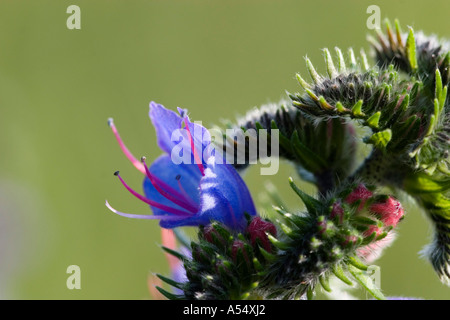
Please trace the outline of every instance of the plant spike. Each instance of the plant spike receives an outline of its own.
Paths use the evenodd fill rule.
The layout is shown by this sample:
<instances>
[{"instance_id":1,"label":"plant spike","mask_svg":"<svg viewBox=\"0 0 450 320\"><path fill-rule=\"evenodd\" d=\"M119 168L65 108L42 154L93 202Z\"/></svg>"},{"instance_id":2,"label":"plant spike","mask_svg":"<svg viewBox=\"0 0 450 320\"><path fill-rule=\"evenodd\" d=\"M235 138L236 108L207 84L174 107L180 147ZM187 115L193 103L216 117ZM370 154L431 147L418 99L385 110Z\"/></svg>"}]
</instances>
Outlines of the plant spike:
<instances>
[{"instance_id":1,"label":"plant spike","mask_svg":"<svg viewBox=\"0 0 450 320\"><path fill-rule=\"evenodd\" d=\"M304 209L287 209L274 190L268 192L268 197L275 205L268 209L277 214L275 218L248 217L245 231L231 230L217 221L199 228L198 239L190 244L192 258L172 249L162 248L182 262L188 281L183 283L159 275L163 281L183 292L181 296L158 288L162 294L171 299L314 299L317 287L331 292L330 277L335 276L347 285L359 284L376 299L382 300L386 298L381 290L373 284L367 272L371 270L373 254L378 253L392 240L396 226L404 217L403 206L393 195L382 193L387 191L408 193L427 214L435 230L434 241L423 250L442 282L450 284L450 104L447 98L450 79L450 44L416 32L411 27L405 35L396 19L393 27L388 20L385 24L385 32L380 31L369 40L375 52L375 63L370 64L364 51L356 58L353 49L348 49L346 58L337 46L334 62L329 49L323 49L327 75L320 75L309 59L304 59L311 81L307 81L297 73L296 78L302 88L302 93L287 93L290 100L257 108L227 126L243 134L256 130L255 142L261 142L260 130L266 130L269 136L279 130L279 156L292 163L302 179L317 186L317 194L310 195L290 177L288 183L298 198L297 205L304 204ZM235 151L244 144L245 163L234 163L236 170L247 168L252 162L249 141L225 135L223 140L216 144L225 151ZM358 168L354 167L357 136L353 125L364 127L369 135L362 142L372 145L372 151Z\"/></svg>"}]
</instances>

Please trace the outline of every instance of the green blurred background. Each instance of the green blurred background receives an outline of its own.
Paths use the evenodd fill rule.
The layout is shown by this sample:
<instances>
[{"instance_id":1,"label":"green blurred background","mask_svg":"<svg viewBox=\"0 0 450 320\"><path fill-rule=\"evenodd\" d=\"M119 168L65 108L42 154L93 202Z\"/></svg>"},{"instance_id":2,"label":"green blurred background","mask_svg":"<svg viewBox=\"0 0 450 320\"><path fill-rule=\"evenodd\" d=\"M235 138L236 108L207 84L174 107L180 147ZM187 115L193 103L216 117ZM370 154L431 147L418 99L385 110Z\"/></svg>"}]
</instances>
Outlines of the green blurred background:
<instances>
[{"instance_id":1,"label":"green blurred background","mask_svg":"<svg viewBox=\"0 0 450 320\"><path fill-rule=\"evenodd\" d=\"M111 213L103 204L106 198L119 210L142 214L149 213L146 205L130 196L111 174L118 169L131 185L139 190L142 177L124 157L107 125L107 117L113 117L128 147L138 156L157 157L160 153L155 142L155 134L147 116L149 101L154 100L172 109L178 106L190 109L191 119L200 120L208 127L223 118L233 118L252 107L285 98L285 90L296 92L299 88L295 79L295 72L306 73L304 61L306 55L323 71L322 47L368 48L366 37L371 31L366 28L367 7L374 4L380 6L382 18L399 19L404 29L409 25L426 32L450 37L450 1L324 1L245 0L87 1L34 1L0 0L0 299L149 299L146 276L151 272L168 273L168 264L159 248L160 234L157 222L127 219ZM433 299L450 299L450 289L441 284L430 266L418 253L430 240L431 228L426 218L409 202L407 216L400 226L398 239L377 263L381 268L381 285L386 295L402 295ZM290 204L297 203L288 187L287 177L295 173L285 164L275 177L260 177L257 170L250 170L245 178L257 202L264 182L270 178ZM66 288L67 267L73 264L81 267L81 290L70 290ZM81 9L81 30L68 30L66 7L76 3Z\"/></svg>"}]
</instances>

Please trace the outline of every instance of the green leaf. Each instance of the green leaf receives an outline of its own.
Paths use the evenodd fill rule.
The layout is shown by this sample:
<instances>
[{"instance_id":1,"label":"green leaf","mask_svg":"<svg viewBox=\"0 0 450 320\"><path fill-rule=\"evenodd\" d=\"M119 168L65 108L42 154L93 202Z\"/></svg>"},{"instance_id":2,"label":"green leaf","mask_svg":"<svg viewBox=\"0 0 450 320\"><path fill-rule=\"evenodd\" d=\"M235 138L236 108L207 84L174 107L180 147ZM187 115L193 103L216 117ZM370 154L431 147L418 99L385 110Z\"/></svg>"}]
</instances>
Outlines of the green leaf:
<instances>
[{"instance_id":1,"label":"green leaf","mask_svg":"<svg viewBox=\"0 0 450 320\"><path fill-rule=\"evenodd\" d=\"M319 100L319 99L312 90L311 90L307 88L305 88L306 93L310 96L310 98L316 102L320 101Z\"/></svg>"},{"instance_id":2,"label":"green leaf","mask_svg":"<svg viewBox=\"0 0 450 320\"><path fill-rule=\"evenodd\" d=\"M338 73L335 67L330 53L328 49L326 48L323 50L325 54L325 59L327 67L327 72L330 78L333 78L337 76L338 74Z\"/></svg>"},{"instance_id":3,"label":"green leaf","mask_svg":"<svg viewBox=\"0 0 450 320\"><path fill-rule=\"evenodd\" d=\"M341 50L337 47L335 47L335 50L338 57L338 68L340 73L344 73L346 70L345 60Z\"/></svg>"},{"instance_id":4,"label":"green leaf","mask_svg":"<svg viewBox=\"0 0 450 320\"><path fill-rule=\"evenodd\" d=\"M259 260L255 257L253 259L253 263L254 267L257 272L262 272L264 271L264 267L261 264Z\"/></svg>"},{"instance_id":5,"label":"green leaf","mask_svg":"<svg viewBox=\"0 0 450 320\"><path fill-rule=\"evenodd\" d=\"M321 285L327 292L331 292L332 291L330 286L328 277L324 275L322 275L319 277L319 281Z\"/></svg>"},{"instance_id":6,"label":"green leaf","mask_svg":"<svg viewBox=\"0 0 450 320\"><path fill-rule=\"evenodd\" d=\"M256 121L255 124L256 130L259 131L264 129L264 128L260 122L258 121Z\"/></svg>"},{"instance_id":7,"label":"green leaf","mask_svg":"<svg viewBox=\"0 0 450 320\"><path fill-rule=\"evenodd\" d=\"M348 51L348 56L350 60L350 67L353 69L357 67L357 63L354 51L352 48L349 48Z\"/></svg>"},{"instance_id":8,"label":"green leaf","mask_svg":"<svg viewBox=\"0 0 450 320\"><path fill-rule=\"evenodd\" d=\"M366 121L369 126L374 129L378 129L379 127L379 122L381 114L381 111L379 111L374 114Z\"/></svg>"},{"instance_id":9,"label":"green leaf","mask_svg":"<svg viewBox=\"0 0 450 320\"><path fill-rule=\"evenodd\" d=\"M367 265L365 265L362 261L355 257L349 257L348 260L349 263L348 266L352 265L357 268L361 270L366 271L368 269Z\"/></svg>"},{"instance_id":10,"label":"green leaf","mask_svg":"<svg viewBox=\"0 0 450 320\"><path fill-rule=\"evenodd\" d=\"M249 298L250 294L250 292L247 292L243 293L240 295L239 300L247 300Z\"/></svg>"},{"instance_id":11,"label":"green leaf","mask_svg":"<svg viewBox=\"0 0 450 320\"><path fill-rule=\"evenodd\" d=\"M163 295L170 300L182 300L184 299L184 295L176 295L169 292L158 286L156 286L156 289Z\"/></svg>"},{"instance_id":12,"label":"green leaf","mask_svg":"<svg viewBox=\"0 0 450 320\"><path fill-rule=\"evenodd\" d=\"M317 214L322 206L322 202L312 197L305 193L297 187L292 178L290 176L289 181L291 187L303 201L309 213Z\"/></svg>"},{"instance_id":13,"label":"green leaf","mask_svg":"<svg viewBox=\"0 0 450 320\"><path fill-rule=\"evenodd\" d=\"M350 110L344 107L340 101L339 100L336 104L336 110L340 113L345 113L350 112Z\"/></svg>"},{"instance_id":14,"label":"green leaf","mask_svg":"<svg viewBox=\"0 0 450 320\"><path fill-rule=\"evenodd\" d=\"M447 191L450 187L450 178L440 180L434 179L428 175L422 172L418 172L411 175L406 176L404 180L404 187L408 192L413 194L432 193L438 193Z\"/></svg>"},{"instance_id":15,"label":"green leaf","mask_svg":"<svg viewBox=\"0 0 450 320\"><path fill-rule=\"evenodd\" d=\"M368 61L367 56L364 50L362 48L360 52L360 53L362 61L363 70L368 71L370 68L369 62Z\"/></svg>"},{"instance_id":16,"label":"green leaf","mask_svg":"<svg viewBox=\"0 0 450 320\"><path fill-rule=\"evenodd\" d=\"M305 89L311 89L311 85L304 80L301 76L300 74L296 74L296 76L297 80L304 90Z\"/></svg>"},{"instance_id":17,"label":"green leaf","mask_svg":"<svg viewBox=\"0 0 450 320\"><path fill-rule=\"evenodd\" d=\"M294 234L293 229L284 223L283 223L280 221L278 221L277 225L278 225L286 236L291 237L295 235L295 232Z\"/></svg>"},{"instance_id":18,"label":"green leaf","mask_svg":"<svg viewBox=\"0 0 450 320\"><path fill-rule=\"evenodd\" d=\"M309 300L313 300L314 296L314 290L310 285L307 290L307 299Z\"/></svg>"},{"instance_id":19,"label":"green leaf","mask_svg":"<svg viewBox=\"0 0 450 320\"><path fill-rule=\"evenodd\" d=\"M401 47L403 47L402 35L402 31L398 20L397 19L394 21L395 25L396 33L398 46Z\"/></svg>"},{"instance_id":20,"label":"green leaf","mask_svg":"<svg viewBox=\"0 0 450 320\"><path fill-rule=\"evenodd\" d=\"M319 103L322 108L323 109L329 111L333 111L336 109L328 103L323 96L320 96L319 99Z\"/></svg>"},{"instance_id":21,"label":"green leaf","mask_svg":"<svg viewBox=\"0 0 450 320\"><path fill-rule=\"evenodd\" d=\"M352 281L346 276L344 271L342 267L339 265L337 265L333 267L332 271L336 277L345 283L351 286L353 285Z\"/></svg>"},{"instance_id":22,"label":"green leaf","mask_svg":"<svg viewBox=\"0 0 450 320\"><path fill-rule=\"evenodd\" d=\"M268 232L266 232L266 234L270 242L276 247L281 250L286 250L290 248L290 246L289 244L279 240L273 236L273 235Z\"/></svg>"},{"instance_id":23,"label":"green leaf","mask_svg":"<svg viewBox=\"0 0 450 320\"><path fill-rule=\"evenodd\" d=\"M162 274L156 274L157 277L161 279L161 280L174 287L179 289L183 289L183 284L180 283L175 281L174 280L161 275Z\"/></svg>"},{"instance_id":24,"label":"green leaf","mask_svg":"<svg viewBox=\"0 0 450 320\"><path fill-rule=\"evenodd\" d=\"M372 296L378 300L386 300L385 296L383 294L380 289L375 286L371 278L365 274L366 273L362 271L355 267L349 264L348 269L351 274L352 274L356 281L364 287Z\"/></svg>"},{"instance_id":25,"label":"green leaf","mask_svg":"<svg viewBox=\"0 0 450 320\"><path fill-rule=\"evenodd\" d=\"M373 144L376 148L381 150L385 150L387 145L390 141L392 137L392 133L391 129L387 129L382 131L374 133L367 141L367 143Z\"/></svg>"},{"instance_id":26,"label":"green leaf","mask_svg":"<svg viewBox=\"0 0 450 320\"><path fill-rule=\"evenodd\" d=\"M310 75L312 80L317 84L321 82L322 81L322 77L318 74L310 60L307 57L306 59L307 69Z\"/></svg>"},{"instance_id":27,"label":"green leaf","mask_svg":"<svg viewBox=\"0 0 450 320\"><path fill-rule=\"evenodd\" d=\"M441 96L443 87L442 82L442 78L440 73L439 68L436 68L435 77L435 98L439 99Z\"/></svg>"},{"instance_id":28,"label":"green leaf","mask_svg":"<svg viewBox=\"0 0 450 320\"><path fill-rule=\"evenodd\" d=\"M364 117L365 115L362 111L363 100L359 100L352 108L352 112L353 116L358 117Z\"/></svg>"},{"instance_id":29,"label":"green leaf","mask_svg":"<svg viewBox=\"0 0 450 320\"><path fill-rule=\"evenodd\" d=\"M410 28L407 40L406 41L406 52L410 66L413 72L415 72L418 68L418 64L416 54L416 45L415 41L414 32L412 28Z\"/></svg>"},{"instance_id":30,"label":"green leaf","mask_svg":"<svg viewBox=\"0 0 450 320\"><path fill-rule=\"evenodd\" d=\"M399 110L403 112L407 110L409 106L410 99L410 95L408 94L406 94L403 99L403 100L400 105Z\"/></svg>"},{"instance_id":31,"label":"green leaf","mask_svg":"<svg viewBox=\"0 0 450 320\"><path fill-rule=\"evenodd\" d=\"M265 259L266 260L269 262L274 262L277 258L277 256L271 253L270 253L263 248L261 247L259 247L259 250Z\"/></svg>"},{"instance_id":32,"label":"green leaf","mask_svg":"<svg viewBox=\"0 0 450 320\"><path fill-rule=\"evenodd\" d=\"M441 95L439 99L440 111L441 114L444 109L445 103L445 102L447 95L448 88L449 87L445 86L442 91Z\"/></svg>"},{"instance_id":33,"label":"green leaf","mask_svg":"<svg viewBox=\"0 0 450 320\"><path fill-rule=\"evenodd\" d=\"M183 261L188 260L188 258L179 252L171 249L164 246L161 246L162 249L168 253Z\"/></svg>"},{"instance_id":34,"label":"green leaf","mask_svg":"<svg viewBox=\"0 0 450 320\"><path fill-rule=\"evenodd\" d=\"M377 223L378 222L368 217L362 216L355 216L353 219L354 222L357 223L365 225L376 225Z\"/></svg>"}]
</instances>

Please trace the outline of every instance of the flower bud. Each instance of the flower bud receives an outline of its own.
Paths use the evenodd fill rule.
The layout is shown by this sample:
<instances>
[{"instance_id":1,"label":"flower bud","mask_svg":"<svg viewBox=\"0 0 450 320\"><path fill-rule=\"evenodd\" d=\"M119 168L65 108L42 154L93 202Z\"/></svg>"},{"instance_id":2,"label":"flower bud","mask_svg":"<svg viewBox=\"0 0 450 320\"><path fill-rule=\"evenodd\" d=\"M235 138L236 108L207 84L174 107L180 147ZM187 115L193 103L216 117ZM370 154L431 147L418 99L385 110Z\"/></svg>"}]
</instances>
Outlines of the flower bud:
<instances>
[{"instance_id":1,"label":"flower bud","mask_svg":"<svg viewBox=\"0 0 450 320\"><path fill-rule=\"evenodd\" d=\"M353 235L346 235L345 238L343 245L346 246L352 245L356 244L359 238L357 237L359 236Z\"/></svg>"},{"instance_id":2,"label":"flower bud","mask_svg":"<svg viewBox=\"0 0 450 320\"><path fill-rule=\"evenodd\" d=\"M404 214L404 210L400 202L393 197L389 196L386 200L380 202L376 202L370 205L369 211L377 215L384 224L385 226L389 226L396 227L399 221L403 218Z\"/></svg>"},{"instance_id":3,"label":"flower bud","mask_svg":"<svg viewBox=\"0 0 450 320\"><path fill-rule=\"evenodd\" d=\"M357 210L360 211L362 210L367 200L373 196L373 193L364 186L364 184L360 184L346 197L345 202L349 204L352 204L358 201L360 202L359 206Z\"/></svg>"},{"instance_id":4,"label":"flower bud","mask_svg":"<svg viewBox=\"0 0 450 320\"><path fill-rule=\"evenodd\" d=\"M370 225L367 230L363 232L363 236L365 237L369 237L370 236L375 232L377 237L383 233L382 227L381 229L378 225Z\"/></svg>"},{"instance_id":5,"label":"flower bud","mask_svg":"<svg viewBox=\"0 0 450 320\"><path fill-rule=\"evenodd\" d=\"M246 230L249 233L251 242L253 246L256 246L258 242L266 251L271 252L271 243L268 238L266 233L270 233L272 235L276 237L277 233L275 225L270 222L266 221L259 217L254 217L251 221Z\"/></svg>"},{"instance_id":6,"label":"flower bud","mask_svg":"<svg viewBox=\"0 0 450 320\"><path fill-rule=\"evenodd\" d=\"M339 224L342 224L343 222L344 214L344 210L342 206L340 201L333 203L332 208L332 210L330 214L330 218L333 219L337 217L338 219Z\"/></svg>"},{"instance_id":7,"label":"flower bud","mask_svg":"<svg viewBox=\"0 0 450 320\"><path fill-rule=\"evenodd\" d=\"M250 261L249 256L246 249L246 243L240 240L235 240L232 245L231 251L231 255L234 262L237 262L239 250L241 252L243 257L247 264L248 265L250 265Z\"/></svg>"},{"instance_id":8,"label":"flower bud","mask_svg":"<svg viewBox=\"0 0 450 320\"><path fill-rule=\"evenodd\" d=\"M217 246L222 247L226 245L227 241L227 236L229 236L228 231L221 225L217 223L213 223L204 227L203 231L203 235L206 240L207 241Z\"/></svg>"}]
</instances>

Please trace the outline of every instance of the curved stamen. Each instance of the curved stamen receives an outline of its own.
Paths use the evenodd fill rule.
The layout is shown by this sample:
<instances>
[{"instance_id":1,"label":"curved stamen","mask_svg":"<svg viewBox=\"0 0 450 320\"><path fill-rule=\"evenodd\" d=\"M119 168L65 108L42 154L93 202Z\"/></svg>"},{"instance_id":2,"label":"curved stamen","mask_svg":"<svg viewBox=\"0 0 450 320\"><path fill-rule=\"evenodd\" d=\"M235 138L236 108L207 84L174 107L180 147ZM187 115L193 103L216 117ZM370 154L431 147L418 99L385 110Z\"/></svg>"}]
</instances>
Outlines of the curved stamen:
<instances>
[{"instance_id":1,"label":"curved stamen","mask_svg":"<svg viewBox=\"0 0 450 320\"><path fill-rule=\"evenodd\" d=\"M182 217L175 216L169 215L145 215L133 214L121 212L115 209L111 206L107 200L106 201L105 205L107 206L109 210L121 216L127 217L128 218L147 219L151 219L170 220L178 220L185 219Z\"/></svg>"},{"instance_id":2,"label":"curved stamen","mask_svg":"<svg viewBox=\"0 0 450 320\"><path fill-rule=\"evenodd\" d=\"M198 154L194 144L194 141L191 134L189 127L187 118L184 118L185 124L190 142L191 147L194 157L195 163L197 164L200 171L203 177L205 175L204 172L204 168L203 163Z\"/></svg>"},{"instance_id":3,"label":"curved stamen","mask_svg":"<svg viewBox=\"0 0 450 320\"><path fill-rule=\"evenodd\" d=\"M125 182L120 176L118 171L117 171L113 174L116 175L128 191L136 197L142 201L152 206L168 212L174 214L186 216L187 215L191 215L191 213L173 208L159 203L149 199L141 195L135 191L125 183Z\"/></svg>"},{"instance_id":4,"label":"curved stamen","mask_svg":"<svg viewBox=\"0 0 450 320\"><path fill-rule=\"evenodd\" d=\"M141 161L145 169L146 174L154 188L163 196L167 199L178 205L183 208L194 213L198 211L198 207L192 203L186 202L191 199L185 197L167 184L155 176L151 174L145 161L147 159L142 156Z\"/></svg>"},{"instance_id":5,"label":"curved stamen","mask_svg":"<svg viewBox=\"0 0 450 320\"><path fill-rule=\"evenodd\" d=\"M188 201L193 201L187 193L183 187L180 181L181 177L181 175L177 175L175 179L176 179L179 187L184 196L184 198L190 200Z\"/></svg>"},{"instance_id":6,"label":"curved stamen","mask_svg":"<svg viewBox=\"0 0 450 320\"><path fill-rule=\"evenodd\" d=\"M140 171L144 174L145 174L145 170L141 162L138 161L128 149L125 145L119 134L117 129L115 126L112 118L108 118L108 124L110 127L118 142L121 149L126 156L133 165Z\"/></svg>"}]
</instances>

